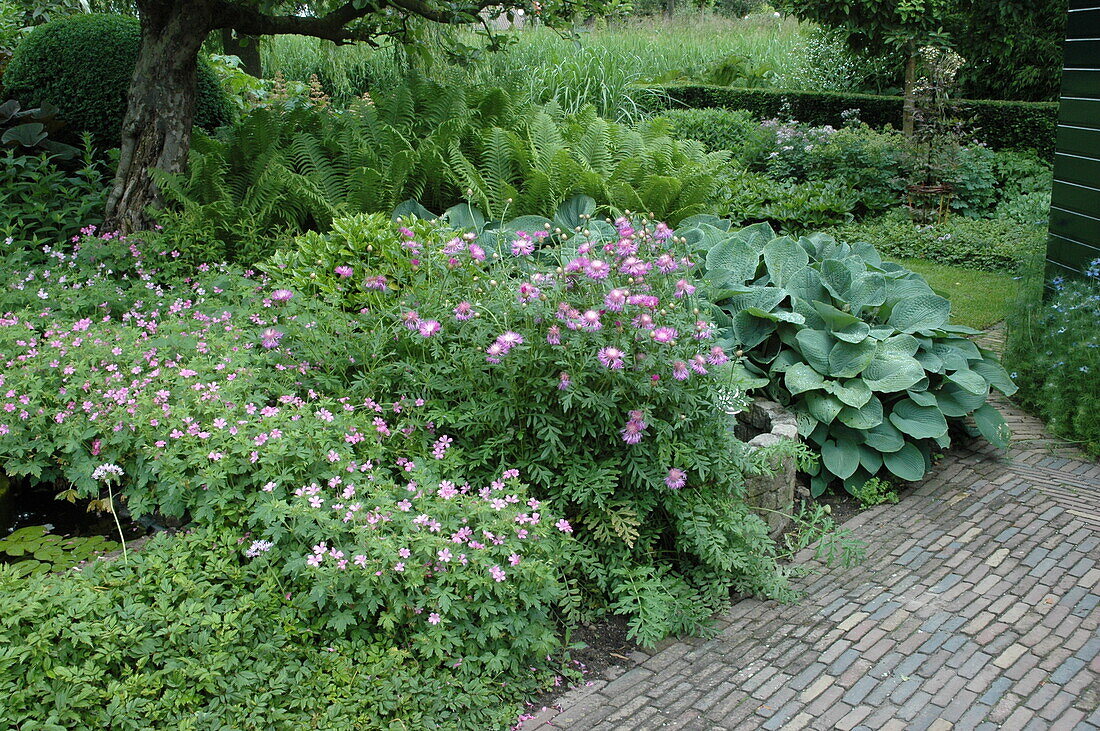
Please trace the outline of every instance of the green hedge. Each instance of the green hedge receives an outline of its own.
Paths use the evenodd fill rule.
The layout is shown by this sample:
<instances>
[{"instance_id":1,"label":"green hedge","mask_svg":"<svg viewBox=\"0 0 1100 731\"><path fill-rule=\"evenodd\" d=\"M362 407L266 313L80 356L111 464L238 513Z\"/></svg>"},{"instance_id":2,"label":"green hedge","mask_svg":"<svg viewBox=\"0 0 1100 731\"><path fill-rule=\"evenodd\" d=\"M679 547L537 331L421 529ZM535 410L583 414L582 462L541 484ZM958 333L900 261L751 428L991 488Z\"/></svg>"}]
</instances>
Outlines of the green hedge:
<instances>
[{"instance_id":1,"label":"green hedge","mask_svg":"<svg viewBox=\"0 0 1100 731\"><path fill-rule=\"evenodd\" d=\"M19 45L4 75L5 92L28 108L48 103L59 109L58 116L67 122L64 134L78 138L83 131L91 132L97 143L109 147L117 147L121 139L121 123L126 110L127 96L140 45L140 22L135 18L114 15L82 14L40 25ZM229 123L234 115L228 99L206 58L199 58L196 88L195 124L207 130Z\"/></svg>"},{"instance_id":2,"label":"green hedge","mask_svg":"<svg viewBox=\"0 0 1100 731\"><path fill-rule=\"evenodd\" d=\"M840 226L826 231L840 241L849 242L865 241L876 247L885 257L922 259L942 264L993 272L1016 273L1023 264L1045 249L1047 235L1046 226L1020 223L1011 221L954 217L941 224L922 226L913 225L903 213L892 213L876 220Z\"/></svg>"},{"instance_id":3,"label":"green hedge","mask_svg":"<svg viewBox=\"0 0 1100 731\"><path fill-rule=\"evenodd\" d=\"M811 124L841 126L844 122L841 112L858 108L861 120L872 127L901 126L903 97L845 93L820 92L678 84L663 87L669 107L709 108L716 107L746 110L760 118L771 118L789 115L799 121ZM957 100L961 114L966 117L973 117L979 139L995 149L1035 149L1042 157L1052 158L1054 150L1058 104L1054 102L1022 102L987 100Z\"/></svg>"}]
</instances>

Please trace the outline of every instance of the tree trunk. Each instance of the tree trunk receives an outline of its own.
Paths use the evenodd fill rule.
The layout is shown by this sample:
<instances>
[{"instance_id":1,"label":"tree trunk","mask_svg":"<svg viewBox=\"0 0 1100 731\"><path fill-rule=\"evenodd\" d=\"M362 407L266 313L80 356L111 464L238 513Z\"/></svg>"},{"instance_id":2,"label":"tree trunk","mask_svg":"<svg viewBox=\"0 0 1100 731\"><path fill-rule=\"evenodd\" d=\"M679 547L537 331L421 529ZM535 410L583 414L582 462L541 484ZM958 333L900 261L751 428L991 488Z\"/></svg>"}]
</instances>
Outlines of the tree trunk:
<instances>
[{"instance_id":1,"label":"tree trunk","mask_svg":"<svg viewBox=\"0 0 1100 731\"><path fill-rule=\"evenodd\" d=\"M259 42L259 38L251 36L235 35L233 29L223 28L221 32L221 37L224 54L238 57L241 62L241 68L247 73L258 78L262 78L262 67Z\"/></svg>"},{"instance_id":2,"label":"tree trunk","mask_svg":"<svg viewBox=\"0 0 1100 731\"><path fill-rule=\"evenodd\" d=\"M118 230L125 235L151 226L148 209L159 205L158 191L151 174L153 168L170 173L181 172L186 166L195 101L197 54L211 27L209 8L205 2L192 0L138 0L141 23L141 43L134 75L128 93L128 107L123 121L121 147L117 174L108 198L105 219L105 230Z\"/></svg>"},{"instance_id":3,"label":"tree trunk","mask_svg":"<svg viewBox=\"0 0 1100 731\"><path fill-rule=\"evenodd\" d=\"M910 42L907 47L908 52L904 75L902 131L904 136L911 138L914 133L914 123L916 110L915 99L915 90L917 66L919 54L915 43Z\"/></svg>"}]
</instances>

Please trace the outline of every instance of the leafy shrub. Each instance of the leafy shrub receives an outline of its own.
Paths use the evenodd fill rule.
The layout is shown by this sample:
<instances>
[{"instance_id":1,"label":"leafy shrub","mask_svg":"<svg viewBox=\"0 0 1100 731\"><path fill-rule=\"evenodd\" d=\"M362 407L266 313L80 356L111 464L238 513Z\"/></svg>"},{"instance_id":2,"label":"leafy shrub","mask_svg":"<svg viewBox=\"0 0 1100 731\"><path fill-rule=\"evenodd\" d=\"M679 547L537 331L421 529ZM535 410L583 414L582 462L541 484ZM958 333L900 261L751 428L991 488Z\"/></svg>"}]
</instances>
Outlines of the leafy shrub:
<instances>
[{"instance_id":1,"label":"leafy shrub","mask_svg":"<svg viewBox=\"0 0 1100 731\"><path fill-rule=\"evenodd\" d=\"M839 240L848 242L867 241L886 256L897 258L919 258L950 265L995 272L1014 272L1036 252L1044 249L1046 244L1046 226L1016 223L1010 220L953 218L939 224L918 226L912 223L904 210L871 221L848 224L828 231Z\"/></svg>"},{"instance_id":2,"label":"leafy shrub","mask_svg":"<svg viewBox=\"0 0 1100 731\"><path fill-rule=\"evenodd\" d=\"M1100 259L1090 265L1082 280L1054 279L1051 283L1052 293L1044 301L1040 285L1026 288L1009 323L1005 362L1009 363L1020 389L1016 399L1044 419L1053 433L1079 443L1085 451L1094 457L1100 457L1100 415L1097 410L1097 395L1100 391L1100 345L1096 325L1100 318Z\"/></svg>"},{"instance_id":3,"label":"leafy shrub","mask_svg":"<svg viewBox=\"0 0 1100 731\"><path fill-rule=\"evenodd\" d=\"M248 559L249 543L238 534L203 529L191 534L160 535L125 561L95 562L79 572L21 578L9 568L0 567L0 640L3 644L0 686L5 698L5 720L21 728L93 728L140 729L159 726L187 729L227 726L238 728L370 728L481 729L499 727L515 721L518 696L537 682L530 671L518 676L468 669L484 667L473 658L446 669L424 652L449 630L423 621L405 644L355 625L340 633L325 626L307 587L285 576L271 550Z\"/></svg>"},{"instance_id":4,"label":"leafy shrub","mask_svg":"<svg viewBox=\"0 0 1100 731\"><path fill-rule=\"evenodd\" d=\"M817 127L799 123L765 119L761 126L774 141L762 164L772 178L799 181L829 181L850 189L858 198L857 216L883 212L905 200L909 183L923 167L933 164L937 171L937 181L952 185L951 210L974 217L988 210L994 201L993 152L982 145L956 146L931 153L913 144L899 133L891 131L878 132L862 124L849 124L840 130L830 126Z\"/></svg>"},{"instance_id":5,"label":"leafy shrub","mask_svg":"<svg viewBox=\"0 0 1100 731\"><path fill-rule=\"evenodd\" d=\"M137 57L140 40L140 24L137 18L117 15L81 14L48 23L35 29L18 47L4 75L5 91L28 107L53 105L68 124L66 132L77 136L83 132L91 132L97 145L115 148L121 138L121 125L126 109L126 100ZM210 66L204 59L200 59L197 74L195 125L210 130L229 122L232 117L232 110Z\"/></svg>"},{"instance_id":6,"label":"leafy shrub","mask_svg":"<svg viewBox=\"0 0 1100 731\"><path fill-rule=\"evenodd\" d=\"M61 242L77 235L80 228L101 223L108 190L108 173L86 148L81 165L75 169L62 168L48 155L23 155L11 150L0 152L0 240L11 238L13 244L20 247L38 242Z\"/></svg>"},{"instance_id":7,"label":"leafy shrub","mask_svg":"<svg viewBox=\"0 0 1100 731\"><path fill-rule=\"evenodd\" d=\"M1053 172L1050 164L1031 155L1012 151L999 151L994 161L998 202L994 217L1026 224L1045 224L1049 218Z\"/></svg>"},{"instance_id":8,"label":"leafy shrub","mask_svg":"<svg viewBox=\"0 0 1100 731\"><path fill-rule=\"evenodd\" d=\"M767 392L796 412L800 433L820 450L822 461L810 484L815 496L838 478L851 493L880 473L911 481L922 478L930 466L932 451L950 445L948 418L959 425L965 416L972 415L982 435L994 443L1005 444L1005 421L986 401L991 386L1009 395L1016 389L994 356L965 337L979 331L949 324L950 302L934 293L921 277L895 264L883 263L871 244L839 244L829 236L814 234L797 240L777 236L763 223L733 233L704 221L685 234L697 249L706 251L708 297L716 303L723 345L742 349L751 363L771 380Z\"/></svg>"},{"instance_id":9,"label":"leafy shrub","mask_svg":"<svg viewBox=\"0 0 1100 731\"><path fill-rule=\"evenodd\" d=\"M718 109L673 109L662 112L661 117L671 122L671 131L676 137L699 140L711 151L725 150L732 153L734 160L746 165L764 158L771 147L769 136L761 127L759 122L745 111Z\"/></svg>"},{"instance_id":10,"label":"leafy shrub","mask_svg":"<svg viewBox=\"0 0 1100 731\"><path fill-rule=\"evenodd\" d=\"M706 153L698 143L671 140L664 125L650 121L634 128L601 120L591 109L570 117L553 108L517 105L499 89L481 93L423 83L375 96L373 105L361 101L346 112L305 108L284 114L276 110L257 110L217 138L196 138L188 175L161 178L165 195L178 209L161 217L168 238L165 249L184 249L180 241L208 241L207 260L255 261L273 236L327 229L334 218L365 212L391 211L400 202L413 197L432 210L442 210L467 199L495 220L524 214L550 216L564 200L582 192L611 208L647 211L672 221L706 210L717 198L715 171L728 159L724 153Z\"/></svg>"},{"instance_id":11,"label":"leafy shrub","mask_svg":"<svg viewBox=\"0 0 1100 731\"><path fill-rule=\"evenodd\" d=\"M819 91L804 91L677 84L662 87L671 105L698 108L718 107L748 111L758 118L767 119L789 115L807 124L843 126L845 111L858 108L860 119L873 128L901 125L903 97ZM1054 102L1021 102L953 99L963 119L972 119L977 139L995 149L1035 150L1043 160L1053 158L1058 105Z\"/></svg>"},{"instance_id":12,"label":"leafy shrub","mask_svg":"<svg viewBox=\"0 0 1100 731\"><path fill-rule=\"evenodd\" d=\"M668 228L634 227L623 219L596 243L580 242L540 248L538 236L516 234L498 250L495 236L458 238L420 222L397 236L381 216L338 221L330 235L306 234L264 267L286 287L369 314L380 339L355 341L355 381L369 382L383 371L392 391L424 393L431 423L455 435L455 445L471 474L483 480L504 464L518 468L536 495L564 513L577 532L578 547L562 558L572 591L610 600L613 610L631 616L631 634L645 642L696 626L711 608L724 604L731 586L772 594L783 593L765 549L765 524L747 511L742 496L742 474L755 468L733 436L721 407L722 390L737 403L747 382L706 340L709 326L694 313L689 261L668 242ZM401 367L379 359L377 353L393 353Z\"/></svg>"}]
</instances>

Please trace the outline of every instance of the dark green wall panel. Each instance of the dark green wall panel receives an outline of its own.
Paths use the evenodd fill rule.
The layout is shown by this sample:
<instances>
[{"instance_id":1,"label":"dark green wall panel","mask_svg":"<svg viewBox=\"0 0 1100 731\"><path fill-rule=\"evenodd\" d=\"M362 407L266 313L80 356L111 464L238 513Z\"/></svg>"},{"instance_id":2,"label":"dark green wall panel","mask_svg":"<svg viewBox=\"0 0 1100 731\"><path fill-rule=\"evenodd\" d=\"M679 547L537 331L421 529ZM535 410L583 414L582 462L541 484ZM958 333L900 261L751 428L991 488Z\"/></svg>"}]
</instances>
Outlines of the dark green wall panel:
<instances>
[{"instance_id":1,"label":"dark green wall panel","mask_svg":"<svg viewBox=\"0 0 1100 731\"><path fill-rule=\"evenodd\" d=\"M1081 272L1100 255L1100 0L1070 0L1068 17L1063 78L1056 146L1049 241L1047 250L1048 272L1062 274L1072 271Z\"/></svg>"},{"instance_id":2,"label":"dark green wall panel","mask_svg":"<svg viewBox=\"0 0 1100 731\"><path fill-rule=\"evenodd\" d=\"M1059 108L1059 124L1091 128L1100 128L1100 99L1062 98Z\"/></svg>"},{"instance_id":3,"label":"dark green wall panel","mask_svg":"<svg viewBox=\"0 0 1100 731\"><path fill-rule=\"evenodd\" d=\"M1093 38L1100 38L1100 8L1069 12L1069 17L1067 25L1067 39Z\"/></svg>"},{"instance_id":4,"label":"dark green wall panel","mask_svg":"<svg viewBox=\"0 0 1100 731\"><path fill-rule=\"evenodd\" d=\"M1096 39L1088 40L1068 40L1065 45L1065 68L1094 68L1097 64L1097 60L1100 56L1100 40Z\"/></svg>"},{"instance_id":5,"label":"dark green wall panel","mask_svg":"<svg viewBox=\"0 0 1100 731\"><path fill-rule=\"evenodd\" d=\"M1084 213L1095 215L1095 212L1100 211L1100 189L1092 188L1056 180L1053 186L1052 204L1059 207Z\"/></svg>"}]
</instances>

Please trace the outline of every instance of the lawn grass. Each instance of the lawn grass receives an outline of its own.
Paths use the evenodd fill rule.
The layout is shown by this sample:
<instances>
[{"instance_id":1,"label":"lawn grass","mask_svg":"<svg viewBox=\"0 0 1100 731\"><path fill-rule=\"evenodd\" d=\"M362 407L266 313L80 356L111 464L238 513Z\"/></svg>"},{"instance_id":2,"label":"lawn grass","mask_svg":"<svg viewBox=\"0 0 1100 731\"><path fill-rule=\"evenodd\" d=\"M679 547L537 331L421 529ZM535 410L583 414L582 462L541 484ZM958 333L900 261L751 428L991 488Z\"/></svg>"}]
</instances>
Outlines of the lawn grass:
<instances>
[{"instance_id":1,"label":"lawn grass","mask_svg":"<svg viewBox=\"0 0 1100 731\"><path fill-rule=\"evenodd\" d=\"M931 287L951 301L952 322L979 329L985 329L1005 319L1015 300L1019 284L1011 275L973 270L934 263L919 259L897 259L896 262L924 276Z\"/></svg>"}]
</instances>

